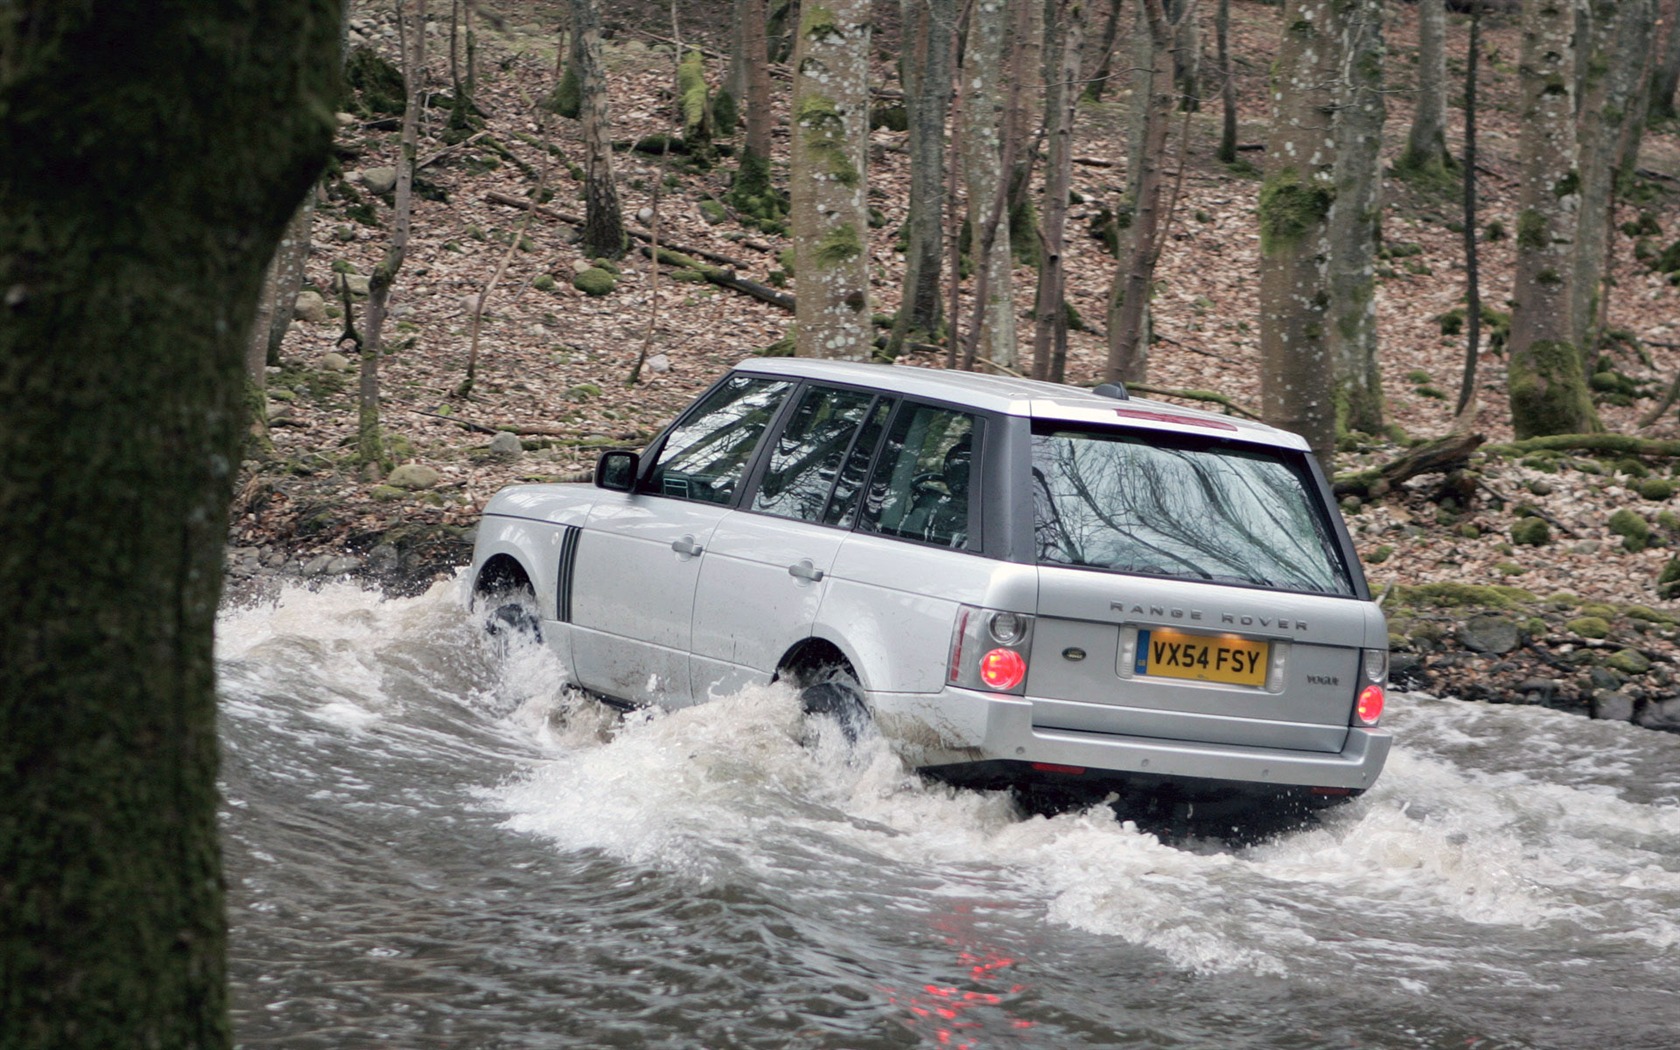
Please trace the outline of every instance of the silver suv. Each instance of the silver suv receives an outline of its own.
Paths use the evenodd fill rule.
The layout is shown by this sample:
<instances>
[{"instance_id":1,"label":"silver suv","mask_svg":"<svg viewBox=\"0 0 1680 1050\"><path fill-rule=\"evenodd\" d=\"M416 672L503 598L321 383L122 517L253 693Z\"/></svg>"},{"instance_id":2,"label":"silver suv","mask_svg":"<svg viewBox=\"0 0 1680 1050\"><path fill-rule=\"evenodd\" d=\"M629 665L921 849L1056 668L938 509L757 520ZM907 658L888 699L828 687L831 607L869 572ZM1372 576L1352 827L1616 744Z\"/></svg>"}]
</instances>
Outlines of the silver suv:
<instances>
[{"instance_id":1,"label":"silver suv","mask_svg":"<svg viewBox=\"0 0 1680 1050\"><path fill-rule=\"evenodd\" d=\"M681 707L779 678L798 688L808 711L835 716L852 733L872 722L915 768L959 783L1094 795L1115 791L1190 800L1281 794L1309 805L1358 795L1374 783L1391 745L1379 726L1387 671L1387 630L1321 472L1300 437L1262 425L1130 397L1116 385L1087 390L993 375L792 359L743 362L706 392L643 452L605 452L591 484L519 484L494 496L479 528L471 577L495 624L523 625L555 651L581 689L621 704Z\"/></svg>"}]
</instances>

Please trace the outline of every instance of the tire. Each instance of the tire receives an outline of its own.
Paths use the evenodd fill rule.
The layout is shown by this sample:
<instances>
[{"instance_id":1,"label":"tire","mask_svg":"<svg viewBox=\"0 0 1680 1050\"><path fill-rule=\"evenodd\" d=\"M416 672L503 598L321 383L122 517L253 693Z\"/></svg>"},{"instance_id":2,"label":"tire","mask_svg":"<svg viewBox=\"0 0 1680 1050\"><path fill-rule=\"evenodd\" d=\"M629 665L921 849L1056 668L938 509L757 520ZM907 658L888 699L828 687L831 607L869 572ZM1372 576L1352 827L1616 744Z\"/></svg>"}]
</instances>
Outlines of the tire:
<instances>
[{"instance_id":1,"label":"tire","mask_svg":"<svg viewBox=\"0 0 1680 1050\"><path fill-rule=\"evenodd\" d=\"M484 595L491 609L484 621L484 629L489 636L498 640L504 652L515 640L541 642L540 618L535 595L527 590L497 595Z\"/></svg>"},{"instance_id":2,"label":"tire","mask_svg":"<svg viewBox=\"0 0 1680 1050\"><path fill-rule=\"evenodd\" d=\"M859 685L848 669L831 669L825 673L809 676L800 690L800 701L803 712L808 719L829 719L836 723L849 744L854 744L870 725L871 719Z\"/></svg>"}]
</instances>

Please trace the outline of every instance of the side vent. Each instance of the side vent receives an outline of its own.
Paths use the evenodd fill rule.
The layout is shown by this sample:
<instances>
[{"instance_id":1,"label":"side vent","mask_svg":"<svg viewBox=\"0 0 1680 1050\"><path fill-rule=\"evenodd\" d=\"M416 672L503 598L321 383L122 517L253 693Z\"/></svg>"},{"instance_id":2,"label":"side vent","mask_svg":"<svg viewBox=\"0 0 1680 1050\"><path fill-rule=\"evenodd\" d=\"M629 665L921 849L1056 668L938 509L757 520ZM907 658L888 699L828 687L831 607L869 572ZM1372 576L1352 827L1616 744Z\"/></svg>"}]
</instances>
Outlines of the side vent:
<instances>
[{"instance_id":1,"label":"side vent","mask_svg":"<svg viewBox=\"0 0 1680 1050\"><path fill-rule=\"evenodd\" d=\"M1094 387L1092 391L1095 395L1120 400L1130 400L1129 393L1123 384L1116 382L1105 382Z\"/></svg>"},{"instance_id":2,"label":"side vent","mask_svg":"<svg viewBox=\"0 0 1680 1050\"><path fill-rule=\"evenodd\" d=\"M577 550L581 529L576 526L566 526L563 530L557 569L556 617L559 622L570 623L572 618L572 588Z\"/></svg>"}]
</instances>

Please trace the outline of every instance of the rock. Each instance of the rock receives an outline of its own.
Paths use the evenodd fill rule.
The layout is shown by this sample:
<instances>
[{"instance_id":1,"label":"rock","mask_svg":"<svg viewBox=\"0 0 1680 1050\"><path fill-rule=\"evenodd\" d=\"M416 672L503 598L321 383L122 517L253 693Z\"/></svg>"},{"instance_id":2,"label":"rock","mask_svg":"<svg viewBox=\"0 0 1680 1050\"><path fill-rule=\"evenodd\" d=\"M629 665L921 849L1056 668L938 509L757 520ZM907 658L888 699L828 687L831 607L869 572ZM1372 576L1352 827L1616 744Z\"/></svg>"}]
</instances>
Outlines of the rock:
<instances>
[{"instance_id":1,"label":"rock","mask_svg":"<svg viewBox=\"0 0 1680 1050\"><path fill-rule=\"evenodd\" d=\"M335 351L330 351L321 358L320 364L323 369L336 372L350 371L351 363L346 356Z\"/></svg>"},{"instance_id":2,"label":"rock","mask_svg":"<svg viewBox=\"0 0 1680 1050\"><path fill-rule=\"evenodd\" d=\"M504 459L515 459L523 453L523 447L518 435L511 432L503 431L498 433L492 438L489 448L491 454Z\"/></svg>"},{"instance_id":3,"label":"rock","mask_svg":"<svg viewBox=\"0 0 1680 1050\"><path fill-rule=\"evenodd\" d=\"M480 297L477 293L465 296L462 301L461 306L464 313L470 315L479 309ZM486 309L484 314L488 315L488 310Z\"/></svg>"},{"instance_id":4,"label":"rock","mask_svg":"<svg viewBox=\"0 0 1680 1050\"><path fill-rule=\"evenodd\" d=\"M325 322L329 316L324 298L315 290L303 290L297 295L294 305L294 318L312 323Z\"/></svg>"},{"instance_id":5,"label":"rock","mask_svg":"<svg viewBox=\"0 0 1680 1050\"><path fill-rule=\"evenodd\" d=\"M574 275L581 274L590 269L594 268L593 262L587 259L579 258L572 261L571 265Z\"/></svg>"},{"instance_id":6,"label":"rock","mask_svg":"<svg viewBox=\"0 0 1680 1050\"><path fill-rule=\"evenodd\" d=\"M334 558L326 565L325 572L330 575L343 575L354 571L362 566L362 559L351 556L340 556Z\"/></svg>"},{"instance_id":7,"label":"rock","mask_svg":"<svg viewBox=\"0 0 1680 1050\"><path fill-rule=\"evenodd\" d=\"M387 484L393 487L410 491L429 489L435 486L441 479L440 472L429 466L417 463L402 464L394 469L386 480Z\"/></svg>"},{"instance_id":8,"label":"rock","mask_svg":"<svg viewBox=\"0 0 1680 1050\"><path fill-rule=\"evenodd\" d=\"M1471 651L1502 655L1516 649L1521 643L1521 632L1516 624L1504 616L1496 614L1478 614L1459 627L1458 634L1460 642Z\"/></svg>"},{"instance_id":9,"label":"rock","mask_svg":"<svg viewBox=\"0 0 1680 1050\"><path fill-rule=\"evenodd\" d=\"M1611 656L1607 662L1610 667L1630 675L1642 675L1651 669L1651 661L1644 654L1635 649L1628 648L1620 650Z\"/></svg>"},{"instance_id":10,"label":"rock","mask_svg":"<svg viewBox=\"0 0 1680 1050\"><path fill-rule=\"evenodd\" d=\"M662 353L653 355L647 359L646 366L650 372L657 374L664 374L671 370L670 361L668 355Z\"/></svg>"},{"instance_id":11,"label":"rock","mask_svg":"<svg viewBox=\"0 0 1680 1050\"><path fill-rule=\"evenodd\" d=\"M397 181L397 170L393 167L381 167L364 170L360 174L360 180L367 189L376 195L382 195L393 191Z\"/></svg>"},{"instance_id":12,"label":"rock","mask_svg":"<svg viewBox=\"0 0 1680 1050\"><path fill-rule=\"evenodd\" d=\"M1522 697L1524 702L1547 707L1551 707L1556 693L1558 684L1554 679L1530 678L1525 680L1517 687L1517 691Z\"/></svg>"},{"instance_id":13,"label":"rock","mask_svg":"<svg viewBox=\"0 0 1680 1050\"><path fill-rule=\"evenodd\" d=\"M354 297L366 297L370 291L371 280L368 276L355 274L340 274L335 278L334 285L335 290L347 288Z\"/></svg>"},{"instance_id":14,"label":"rock","mask_svg":"<svg viewBox=\"0 0 1680 1050\"><path fill-rule=\"evenodd\" d=\"M302 571L304 575L313 576L321 575L327 572L328 567L332 561L332 556L323 554L310 559L303 567Z\"/></svg>"},{"instance_id":15,"label":"rock","mask_svg":"<svg viewBox=\"0 0 1680 1050\"><path fill-rule=\"evenodd\" d=\"M1606 668L1595 666L1589 669L1588 676L1592 689L1613 691L1619 688L1625 679L1621 676Z\"/></svg>"},{"instance_id":16,"label":"rock","mask_svg":"<svg viewBox=\"0 0 1680 1050\"><path fill-rule=\"evenodd\" d=\"M370 497L377 501L386 502L408 498L408 490L390 485L382 484L373 487L369 492Z\"/></svg>"},{"instance_id":17,"label":"rock","mask_svg":"<svg viewBox=\"0 0 1680 1050\"><path fill-rule=\"evenodd\" d=\"M1569 621L1565 626L1570 631L1583 638L1602 639L1608 636L1611 628L1609 622L1601 616L1583 616Z\"/></svg>"},{"instance_id":18,"label":"rock","mask_svg":"<svg viewBox=\"0 0 1680 1050\"><path fill-rule=\"evenodd\" d=\"M1599 690L1593 694L1591 713L1592 717L1599 720L1630 721L1634 718L1635 705L1633 699L1624 693Z\"/></svg>"},{"instance_id":19,"label":"rock","mask_svg":"<svg viewBox=\"0 0 1680 1050\"><path fill-rule=\"evenodd\" d=\"M396 568L400 562L400 553L395 545L388 543L382 543L369 551L366 561L367 568L376 573L386 573Z\"/></svg>"},{"instance_id":20,"label":"rock","mask_svg":"<svg viewBox=\"0 0 1680 1050\"><path fill-rule=\"evenodd\" d=\"M1680 698L1676 698L1648 704L1638 715L1637 722L1643 727L1671 731L1680 731Z\"/></svg>"},{"instance_id":21,"label":"rock","mask_svg":"<svg viewBox=\"0 0 1680 1050\"><path fill-rule=\"evenodd\" d=\"M611 273L601 268L592 266L574 276L572 283L574 287L590 296L604 296L609 294L616 288L616 280Z\"/></svg>"}]
</instances>

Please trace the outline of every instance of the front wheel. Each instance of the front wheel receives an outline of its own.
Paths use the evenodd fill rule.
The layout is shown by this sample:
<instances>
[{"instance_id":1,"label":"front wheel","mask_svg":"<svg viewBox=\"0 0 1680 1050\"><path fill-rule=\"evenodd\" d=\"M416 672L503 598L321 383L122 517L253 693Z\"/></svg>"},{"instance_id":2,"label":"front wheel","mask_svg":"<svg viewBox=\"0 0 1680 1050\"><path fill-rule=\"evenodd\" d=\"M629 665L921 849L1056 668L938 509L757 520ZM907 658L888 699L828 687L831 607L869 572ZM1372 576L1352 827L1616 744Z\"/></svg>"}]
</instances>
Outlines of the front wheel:
<instances>
[{"instance_id":1,"label":"front wheel","mask_svg":"<svg viewBox=\"0 0 1680 1050\"><path fill-rule=\"evenodd\" d=\"M492 595L479 595L491 609L484 620L484 630L505 649L513 640L541 642L540 616L535 595L528 590Z\"/></svg>"}]
</instances>

